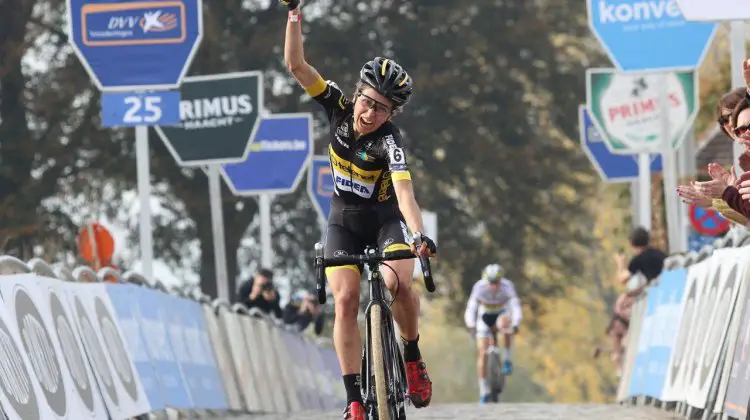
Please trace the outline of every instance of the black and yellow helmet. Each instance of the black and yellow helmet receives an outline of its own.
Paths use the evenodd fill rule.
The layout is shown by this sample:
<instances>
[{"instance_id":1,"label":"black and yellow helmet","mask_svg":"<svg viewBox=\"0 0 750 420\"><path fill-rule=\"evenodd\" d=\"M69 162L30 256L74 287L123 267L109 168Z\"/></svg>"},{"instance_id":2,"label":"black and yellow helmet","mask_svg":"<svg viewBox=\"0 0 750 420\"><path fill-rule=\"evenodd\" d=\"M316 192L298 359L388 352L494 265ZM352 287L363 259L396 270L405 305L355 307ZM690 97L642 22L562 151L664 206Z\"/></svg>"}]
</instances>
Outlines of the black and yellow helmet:
<instances>
[{"instance_id":1,"label":"black and yellow helmet","mask_svg":"<svg viewBox=\"0 0 750 420\"><path fill-rule=\"evenodd\" d=\"M411 77L406 72L399 64L392 60L380 57L377 57L372 60L365 63L360 72L360 78L362 82L368 85L393 102L396 107L401 107L407 103L413 91L413 85Z\"/></svg>"}]
</instances>

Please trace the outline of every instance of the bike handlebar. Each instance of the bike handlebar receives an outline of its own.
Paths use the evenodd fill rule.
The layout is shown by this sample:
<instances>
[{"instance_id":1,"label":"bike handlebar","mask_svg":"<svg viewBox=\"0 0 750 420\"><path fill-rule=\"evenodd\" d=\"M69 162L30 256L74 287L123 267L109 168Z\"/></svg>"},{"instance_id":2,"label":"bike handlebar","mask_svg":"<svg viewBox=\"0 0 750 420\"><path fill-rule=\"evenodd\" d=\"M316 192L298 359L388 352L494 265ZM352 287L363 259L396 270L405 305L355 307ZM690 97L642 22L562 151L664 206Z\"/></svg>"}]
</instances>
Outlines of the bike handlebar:
<instances>
[{"instance_id":1,"label":"bike handlebar","mask_svg":"<svg viewBox=\"0 0 750 420\"><path fill-rule=\"evenodd\" d=\"M376 254L374 250L370 249L365 254L347 255L337 256L329 258L324 258L323 244L319 242L315 244L315 263L317 282L316 286L319 304L325 304L327 300L325 285L326 280L325 275L325 268L338 266L366 264L366 265L379 264L387 261L391 261L418 258L419 260L426 288L429 292L434 292L435 286L432 276L429 257L425 255L414 255L411 251L403 250L389 252L385 255ZM414 236L415 245L418 249L421 244L421 239L417 233Z\"/></svg>"}]
</instances>

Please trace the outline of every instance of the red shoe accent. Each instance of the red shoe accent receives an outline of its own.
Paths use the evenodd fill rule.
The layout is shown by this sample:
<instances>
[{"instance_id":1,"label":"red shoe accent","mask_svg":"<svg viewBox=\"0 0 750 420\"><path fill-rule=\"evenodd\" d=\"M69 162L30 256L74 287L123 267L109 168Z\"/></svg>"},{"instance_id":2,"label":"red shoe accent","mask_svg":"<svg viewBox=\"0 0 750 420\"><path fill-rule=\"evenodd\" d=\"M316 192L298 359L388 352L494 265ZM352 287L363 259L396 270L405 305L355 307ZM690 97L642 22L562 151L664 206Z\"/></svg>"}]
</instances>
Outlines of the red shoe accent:
<instances>
[{"instance_id":1,"label":"red shoe accent","mask_svg":"<svg viewBox=\"0 0 750 420\"><path fill-rule=\"evenodd\" d=\"M350 403L347 407L344 412L344 420L366 420L365 411L363 405L359 402L355 401Z\"/></svg>"},{"instance_id":2,"label":"red shoe accent","mask_svg":"<svg viewBox=\"0 0 750 420\"><path fill-rule=\"evenodd\" d=\"M426 407L430 404L432 393L432 383L427 372L425 363L420 359L418 362L405 362L410 399L416 408L421 408Z\"/></svg>"}]
</instances>

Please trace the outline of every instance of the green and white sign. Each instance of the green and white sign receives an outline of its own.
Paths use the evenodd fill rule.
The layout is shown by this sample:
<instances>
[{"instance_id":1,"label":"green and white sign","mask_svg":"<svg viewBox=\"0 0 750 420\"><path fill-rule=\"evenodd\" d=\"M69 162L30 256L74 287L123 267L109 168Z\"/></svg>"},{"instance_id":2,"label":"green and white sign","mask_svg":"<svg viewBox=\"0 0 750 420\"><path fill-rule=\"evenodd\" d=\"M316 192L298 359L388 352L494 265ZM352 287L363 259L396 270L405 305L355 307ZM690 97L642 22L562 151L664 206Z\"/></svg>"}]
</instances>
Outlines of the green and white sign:
<instances>
[{"instance_id":1,"label":"green and white sign","mask_svg":"<svg viewBox=\"0 0 750 420\"><path fill-rule=\"evenodd\" d=\"M663 80L663 74L655 73L618 73L616 69L588 69L586 73L587 104L593 123L610 151L614 154L657 153L662 152L661 129L662 112L660 108L659 85ZM670 142L675 149L679 147L695 119L699 108L698 85L697 73L692 71L667 72L668 112Z\"/></svg>"}]
</instances>

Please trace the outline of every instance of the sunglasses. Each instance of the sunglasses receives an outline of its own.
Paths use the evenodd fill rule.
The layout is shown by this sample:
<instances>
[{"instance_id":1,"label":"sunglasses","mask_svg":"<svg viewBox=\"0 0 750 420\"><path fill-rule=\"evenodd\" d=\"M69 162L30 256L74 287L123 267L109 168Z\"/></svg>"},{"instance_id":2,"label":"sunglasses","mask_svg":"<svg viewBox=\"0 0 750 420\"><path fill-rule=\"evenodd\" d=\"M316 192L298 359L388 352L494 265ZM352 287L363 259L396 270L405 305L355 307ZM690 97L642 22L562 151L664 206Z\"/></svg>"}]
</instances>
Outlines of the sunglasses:
<instances>
[{"instance_id":1,"label":"sunglasses","mask_svg":"<svg viewBox=\"0 0 750 420\"><path fill-rule=\"evenodd\" d=\"M733 130L734 134L738 137L742 136L747 133L750 128L750 123L748 123L743 125L735 127Z\"/></svg>"},{"instance_id":2,"label":"sunglasses","mask_svg":"<svg viewBox=\"0 0 750 420\"><path fill-rule=\"evenodd\" d=\"M392 111L391 108L386 105L381 103L359 91L358 95L363 106L374 111L376 114L383 115L387 115Z\"/></svg>"}]
</instances>

